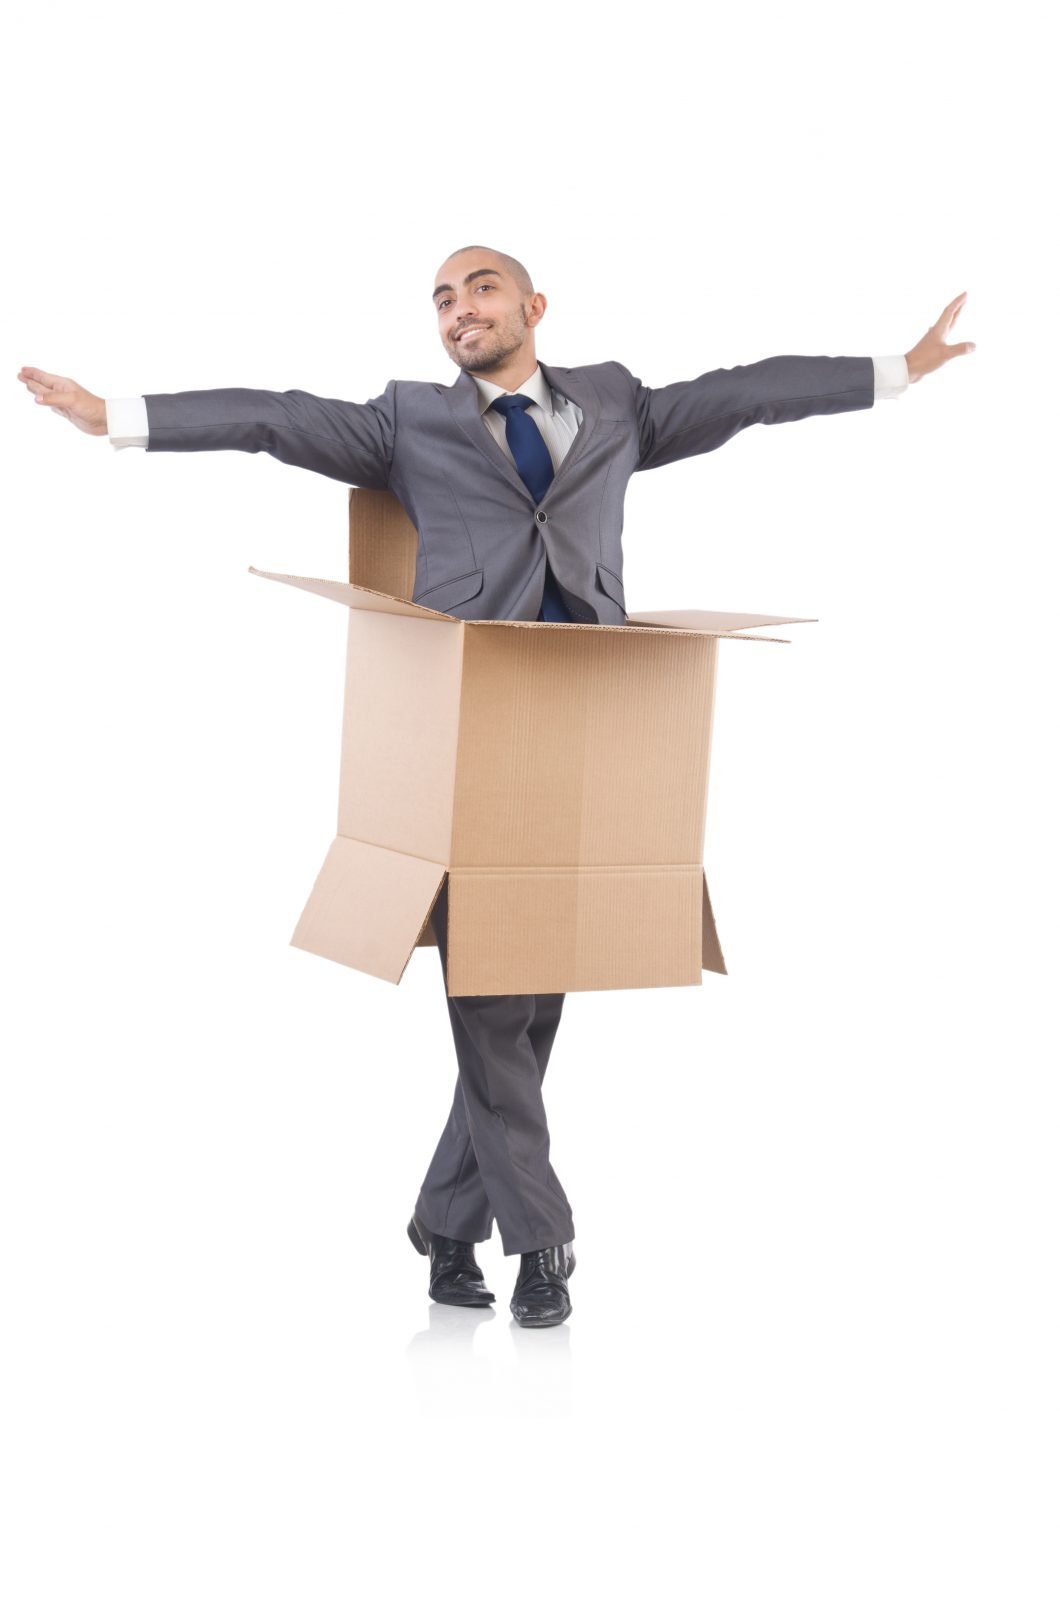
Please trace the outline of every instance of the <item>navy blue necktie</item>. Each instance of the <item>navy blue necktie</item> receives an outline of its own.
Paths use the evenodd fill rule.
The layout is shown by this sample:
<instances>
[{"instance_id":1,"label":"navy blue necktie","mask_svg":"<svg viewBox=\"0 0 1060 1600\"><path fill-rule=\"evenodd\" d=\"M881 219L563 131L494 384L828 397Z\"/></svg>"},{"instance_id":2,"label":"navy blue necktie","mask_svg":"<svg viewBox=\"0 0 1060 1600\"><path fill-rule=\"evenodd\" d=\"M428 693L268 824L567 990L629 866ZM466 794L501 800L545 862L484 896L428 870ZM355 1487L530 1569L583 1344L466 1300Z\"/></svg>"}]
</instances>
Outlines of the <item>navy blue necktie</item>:
<instances>
[{"instance_id":1,"label":"navy blue necktie","mask_svg":"<svg viewBox=\"0 0 1060 1600\"><path fill-rule=\"evenodd\" d=\"M552 459L538 426L526 411L533 402L526 394L508 394L495 400L490 408L504 416L506 439L518 472L537 503L543 498L554 477ZM545 586L538 620L569 623L573 621L560 596L553 573L546 557Z\"/></svg>"}]
</instances>

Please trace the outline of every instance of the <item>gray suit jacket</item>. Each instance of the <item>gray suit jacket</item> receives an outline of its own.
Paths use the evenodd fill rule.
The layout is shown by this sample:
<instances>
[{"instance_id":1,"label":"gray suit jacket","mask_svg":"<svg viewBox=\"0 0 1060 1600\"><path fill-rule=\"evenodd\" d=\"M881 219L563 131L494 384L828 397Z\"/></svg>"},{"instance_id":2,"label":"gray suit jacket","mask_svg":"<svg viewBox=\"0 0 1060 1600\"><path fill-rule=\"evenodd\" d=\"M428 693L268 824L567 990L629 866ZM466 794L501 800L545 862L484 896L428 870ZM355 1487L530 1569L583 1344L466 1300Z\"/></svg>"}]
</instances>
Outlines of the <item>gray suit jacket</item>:
<instances>
[{"instance_id":1,"label":"gray suit jacket","mask_svg":"<svg viewBox=\"0 0 1060 1600\"><path fill-rule=\"evenodd\" d=\"M777 356L655 389L646 387L617 361L572 369L540 365L547 383L580 406L584 422L539 506L481 420L477 387L465 371L452 384L392 380L381 395L365 403L321 398L300 390L277 392L238 388L146 395L150 451L239 450L261 452L352 486L392 490L420 534L413 599L426 606L468 619L536 619L541 605L546 552L571 614L579 621L620 624L625 621L621 539L626 486L631 474L713 450L753 423L771 424L873 407L874 369L871 357Z\"/></svg>"}]
</instances>

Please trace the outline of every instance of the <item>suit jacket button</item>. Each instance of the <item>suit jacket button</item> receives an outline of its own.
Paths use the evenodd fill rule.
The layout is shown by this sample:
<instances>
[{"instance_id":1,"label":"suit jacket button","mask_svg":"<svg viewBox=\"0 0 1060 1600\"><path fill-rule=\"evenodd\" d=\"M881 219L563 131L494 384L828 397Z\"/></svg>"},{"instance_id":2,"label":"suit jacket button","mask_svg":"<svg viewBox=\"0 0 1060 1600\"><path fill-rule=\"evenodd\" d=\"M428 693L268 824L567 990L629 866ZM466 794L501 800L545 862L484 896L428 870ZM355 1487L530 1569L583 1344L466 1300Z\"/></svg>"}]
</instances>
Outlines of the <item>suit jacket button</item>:
<instances>
[{"instance_id":1,"label":"suit jacket button","mask_svg":"<svg viewBox=\"0 0 1060 1600\"><path fill-rule=\"evenodd\" d=\"M536 512L536 520L540 523L545 523L548 519L547 513L540 510Z\"/></svg>"}]
</instances>

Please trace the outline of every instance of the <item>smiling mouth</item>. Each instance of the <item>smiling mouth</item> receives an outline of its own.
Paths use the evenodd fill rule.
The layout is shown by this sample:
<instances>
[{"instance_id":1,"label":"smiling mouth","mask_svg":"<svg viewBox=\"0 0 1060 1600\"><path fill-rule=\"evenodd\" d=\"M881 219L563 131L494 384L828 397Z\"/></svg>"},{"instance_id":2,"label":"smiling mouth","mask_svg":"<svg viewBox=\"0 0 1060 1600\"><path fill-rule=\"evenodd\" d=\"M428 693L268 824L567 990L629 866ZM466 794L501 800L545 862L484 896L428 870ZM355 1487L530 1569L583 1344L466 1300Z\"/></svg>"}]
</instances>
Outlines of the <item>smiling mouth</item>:
<instances>
[{"instance_id":1,"label":"smiling mouth","mask_svg":"<svg viewBox=\"0 0 1060 1600\"><path fill-rule=\"evenodd\" d=\"M464 339L471 335L485 330L487 325L479 325L477 324L465 329L456 335L455 342L459 343L464 341Z\"/></svg>"}]
</instances>

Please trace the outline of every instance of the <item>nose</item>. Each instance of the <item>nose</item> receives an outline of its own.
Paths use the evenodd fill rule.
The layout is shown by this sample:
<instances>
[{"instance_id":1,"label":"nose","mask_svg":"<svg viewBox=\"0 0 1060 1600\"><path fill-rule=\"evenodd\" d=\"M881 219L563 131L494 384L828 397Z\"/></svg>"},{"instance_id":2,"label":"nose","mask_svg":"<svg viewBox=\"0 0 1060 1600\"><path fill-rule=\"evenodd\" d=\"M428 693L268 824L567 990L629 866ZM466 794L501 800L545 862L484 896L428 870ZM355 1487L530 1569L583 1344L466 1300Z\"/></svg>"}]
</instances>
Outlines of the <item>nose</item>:
<instances>
[{"instance_id":1,"label":"nose","mask_svg":"<svg viewBox=\"0 0 1060 1600\"><path fill-rule=\"evenodd\" d=\"M455 309L456 321L460 324L480 320L480 313L482 301L481 295L476 301L469 289L458 296Z\"/></svg>"}]
</instances>

